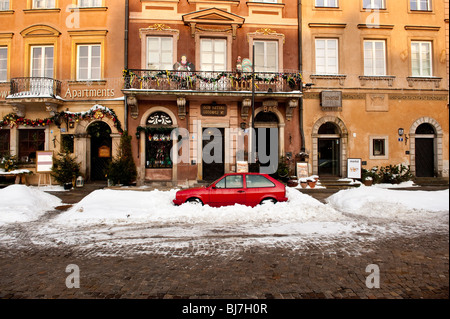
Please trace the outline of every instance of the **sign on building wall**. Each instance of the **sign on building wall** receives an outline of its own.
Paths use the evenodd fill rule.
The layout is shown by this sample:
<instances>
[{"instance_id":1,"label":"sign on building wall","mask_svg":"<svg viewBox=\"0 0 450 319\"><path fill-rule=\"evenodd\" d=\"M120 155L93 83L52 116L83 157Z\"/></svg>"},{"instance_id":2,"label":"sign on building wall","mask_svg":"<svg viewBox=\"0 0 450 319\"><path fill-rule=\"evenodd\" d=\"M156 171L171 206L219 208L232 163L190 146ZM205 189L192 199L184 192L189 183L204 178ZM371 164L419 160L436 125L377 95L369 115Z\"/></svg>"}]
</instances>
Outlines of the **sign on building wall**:
<instances>
[{"instance_id":1,"label":"sign on building wall","mask_svg":"<svg viewBox=\"0 0 450 319\"><path fill-rule=\"evenodd\" d=\"M225 104L202 104L201 107L201 115L204 116L226 116L227 114L227 108Z\"/></svg>"},{"instance_id":2,"label":"sign on building wall","mask_svg":"<svg viewBox=\"0 0 450 319\"><path fill-rule=\"evenodd\" d=\"M357 179L361 179L361 159L359 158L348 158L347 161L347 176L348 178Z\"/></svg>"},{"instance_id":3,"label":"sign on building wall","mask_svg":"<svg viewBox=\"0 0 450 319\"><path fill-rule=\"evenodd\" d=\"M320 95L321 97L321 106L325 108L337 108L342 107L342 91L322 91Z\"/></svg>"}]
</instances>

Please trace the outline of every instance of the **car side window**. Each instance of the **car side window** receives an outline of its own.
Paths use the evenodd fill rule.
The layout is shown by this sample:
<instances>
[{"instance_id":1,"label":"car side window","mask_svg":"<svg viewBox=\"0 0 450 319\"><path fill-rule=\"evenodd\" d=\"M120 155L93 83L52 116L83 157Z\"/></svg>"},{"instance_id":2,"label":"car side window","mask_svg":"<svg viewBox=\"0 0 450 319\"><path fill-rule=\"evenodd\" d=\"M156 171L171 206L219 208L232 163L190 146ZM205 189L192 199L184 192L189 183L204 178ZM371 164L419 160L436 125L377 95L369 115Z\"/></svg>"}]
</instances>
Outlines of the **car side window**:
<instances>
[{"instance_id":1,"label":"car side window","mask_svg":"<svg viewBox=\"0 0 450 319\"><path fill-rule=\"evenodd\" d=\"M246 187L249 188L260 188L275 187L275 184L271 181L265 177L260 175L246 175Z\"/></svg>"},{"instance_id":2,"label":"car side window","mask_svg":"<svg viewBox=\"0 0 450 319\"><path fill-rule=\"evenodd\" d=\"M242 175L230 175L223 178L218 182L215 185L216 188L243 188L243 179Z\"/></svg>"}]
</instances>

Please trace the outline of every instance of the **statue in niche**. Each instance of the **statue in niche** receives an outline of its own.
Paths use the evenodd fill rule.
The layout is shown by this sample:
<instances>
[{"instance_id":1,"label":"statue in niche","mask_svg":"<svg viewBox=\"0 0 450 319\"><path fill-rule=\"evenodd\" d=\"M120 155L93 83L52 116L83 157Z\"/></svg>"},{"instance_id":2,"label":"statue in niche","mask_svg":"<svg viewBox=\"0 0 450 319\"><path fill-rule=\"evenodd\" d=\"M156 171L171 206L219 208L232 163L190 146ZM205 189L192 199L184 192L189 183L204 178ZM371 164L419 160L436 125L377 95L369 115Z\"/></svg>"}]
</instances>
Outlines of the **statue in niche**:
<instances>
[{"instance_id":1,"label":"statue in niche","mask_svg":"<svg viewBox=\"0 0 450 319\"><path fill-rule=\"evenodd\" d=\"M190 62L187 61L187 59L186 55L182 55L181 57L181 61L180 62L176 62L173 66L174 70L183 71L194 71L194 64Z\"/></svg>"}]
</instances>

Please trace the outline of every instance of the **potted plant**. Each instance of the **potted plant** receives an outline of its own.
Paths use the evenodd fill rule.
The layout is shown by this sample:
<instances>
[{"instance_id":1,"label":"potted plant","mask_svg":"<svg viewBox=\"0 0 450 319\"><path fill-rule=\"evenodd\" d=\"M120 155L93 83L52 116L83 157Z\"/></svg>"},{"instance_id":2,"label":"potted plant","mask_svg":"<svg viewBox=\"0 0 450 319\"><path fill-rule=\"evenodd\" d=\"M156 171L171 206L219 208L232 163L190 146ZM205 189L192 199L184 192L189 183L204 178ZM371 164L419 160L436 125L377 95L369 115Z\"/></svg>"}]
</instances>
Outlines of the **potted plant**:
<instances>
[{"instance_id":1,"label":"potted plant","mask_svg":"<svg viewBox=\"0 0 450 319\"><path fill-rule=\"evenodd\" d=\"M289 180L287 182L287 186L291 187L295 187L298 186L298 180L296 176L291 176Z\"/></svg>"},{"instance_id":2,"label":"potted plant","mask_svg":"<svg viewBox=\"0 0 450 319\"><path fill-rule=\"evenodd\" d=\"M59 158L54 157L53 164L51 169L52 171L51 175L59 184L64 186L64 189L72 189L75 179L79 176L80 170L80 164L76 162L75 158L74 158L67 152L65 153L59 153Z\"/></svg>"},{"instance_id":3,"label":"potted plant","mask_svg":"<svg viewBox=\"0 0 450 319\"><path fill-rule=\"evenodd\" d=\"M363 184L366 186L372 186L373 182L373 178L370 176L366 176L363 181Z\"/></svg>"},{"instance_id":4,"label":"potted plant","mask_svg":"<svg viewBox=\"0 0 450 319\"><path fill-rule=\"evenodd\" d=\"M309 178L308 180L307 178L307 183L310 188L314 188L316 184L317 181L315 179L311 178Z\"/></svg>"},{"instance_id":5,"label":"potted plant","mask_svg":"<svg viewBox=\"0 0 450 319\"><path fill-rule=\"evenodd\" d=\"M300 180L300 184L302 188L306 188L308 184L306 179L302 178Z\"/></svg>"}]
</instances>

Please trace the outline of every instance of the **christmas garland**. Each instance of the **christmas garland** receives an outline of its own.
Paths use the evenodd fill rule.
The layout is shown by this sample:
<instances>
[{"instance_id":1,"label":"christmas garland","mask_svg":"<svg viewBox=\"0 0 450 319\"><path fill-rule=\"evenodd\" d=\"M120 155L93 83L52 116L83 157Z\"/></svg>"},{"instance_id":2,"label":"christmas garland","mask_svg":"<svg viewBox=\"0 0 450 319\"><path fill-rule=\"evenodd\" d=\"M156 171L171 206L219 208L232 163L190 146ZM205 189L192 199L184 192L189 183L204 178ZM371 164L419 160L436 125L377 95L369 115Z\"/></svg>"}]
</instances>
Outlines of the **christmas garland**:
<instances>
[{"instance_id":1,"label":"christmas garland","mask_svg":"<svg viewBox=\"0 0 450 319\"><path fill-rule=\"evenodd\" d=\"M149 71L147 75L140 76L129 70L123 70L123 77L129 85L135 78L139 81L143 81L165 79L179 83L186 80L192 87L192 80L199 80L205 83L214 83L228 77L232 81L248 81L252 79L252 75L247 72L243 74L239 73L223 72L219 73L216 77L206 77L194 72L185 72L175 71L171 72L167 70L165 71ZM274 73L269 77L261 77L257 72L255 75L255 80L260 82L271 83L277 82L280 79L286 80L290 85L299 84L302 80L302 75L299 73L294 74ZM155 72L157 73L149 74L151 72ZM181 73L187 75L178 75Z\"/></svg>"},{"instance_id":2,"label":"christmas garland","mask_svg":"<svg viewBox=\"0 0 450 319\"><path fill-rule=\"evenodd\" d=\"M5 115L0 123L0 127L6 126L10 126L12 128L15 126L19 126L19 125L31 127L44 127L44 126L52 124L54 121L54 117L50 118L40 119L33 120L21 117L14 113L10 113L10 114Z\"/></svg>"},{"instance_id":3,"label":"christmas garland","mask_svg":"<svg viewBox=\"0 0 450 319\"><path fill-rule=\"evenodd\" d=\"M12 128L19 125L31 127L42 127L47 126L53 123L62 118L66 119L66 121L77 122L80 120L91 119L100 119L106 116L106 117L111 118L115 126L119 132L123 132L120 121L114 111L105 107L93 106L89 111L85 112L72 113L72 112L63 111L50 118L32 120L21 117L14 113L6 114L0 122L0 127L9 126Z\"/></svg>"}]
</instances>

